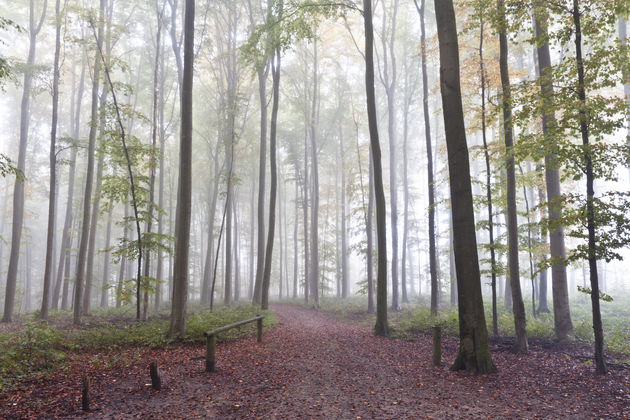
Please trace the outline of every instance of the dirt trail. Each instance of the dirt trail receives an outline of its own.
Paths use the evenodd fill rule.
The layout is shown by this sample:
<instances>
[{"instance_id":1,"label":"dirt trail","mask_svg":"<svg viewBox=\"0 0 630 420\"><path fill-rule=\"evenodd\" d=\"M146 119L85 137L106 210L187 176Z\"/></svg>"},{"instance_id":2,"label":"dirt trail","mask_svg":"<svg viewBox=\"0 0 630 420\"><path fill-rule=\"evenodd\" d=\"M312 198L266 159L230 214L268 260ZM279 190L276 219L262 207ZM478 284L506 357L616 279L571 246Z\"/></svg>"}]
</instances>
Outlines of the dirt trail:
<instances>
[{"instance_id":1,"label":"dirt trail","mask_svg":"<svg viewBox=\"0 0 630 420\"><path fill-rule=\"evenodd\" d=\"M257 344L254 338L219 344L217 350L217 372L204 373L203 347L187 346L149 352L129 368L105 372L93 380L93 406L97 409L88 416L81 414L78 394L55 397L55 383L51 383L31 397L41 399L41 416L108 418L202 418L325 419L512 418L627 418L630 413L630 388L628 371L616 371L603 378L594 377L592 368L577 360L568 360L566 356L533 349L529 356L513 355L507 352L494 352L493 357L499 369L499 374L476 377L448 371L448 366L437 368L431 366L431 345L429 337L421 336L415 341L374 337L370 329L337 321L314 311L280 304L275 307L280 323L264 336L263 343ZM157 360L162 368L164 389L154 392L149 386L147 360ZM444 343L444 362L454 360L457 343L448 337ZM3 406L0 416L9 414Z\"/></svg>"}]
</instances>

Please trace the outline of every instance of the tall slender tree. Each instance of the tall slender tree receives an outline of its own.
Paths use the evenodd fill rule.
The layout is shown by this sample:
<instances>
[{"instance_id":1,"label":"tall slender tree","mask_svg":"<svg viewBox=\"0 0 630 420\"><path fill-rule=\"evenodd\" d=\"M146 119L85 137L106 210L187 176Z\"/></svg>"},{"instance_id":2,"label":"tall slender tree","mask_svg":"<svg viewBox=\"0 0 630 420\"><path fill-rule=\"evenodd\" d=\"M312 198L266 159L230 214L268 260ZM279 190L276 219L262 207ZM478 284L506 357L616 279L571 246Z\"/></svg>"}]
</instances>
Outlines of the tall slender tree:
<instances>
[{"instance_id":1,"label":"tall slender tree","mask_svg":"<svg viewBox=\"0 0 630 420\"><path fill-rule=\"evenodd\" d=\"M81 233L79 243L79 251L77 259L74 295L74 313L73 320L74 324L80 324L83 311L82 302L86 260L87 258L90 224L92 191L92 187L94 175L94 160L96 145L96 137L99 99L98 94L100 83L101 59L99 55L102 50L104 27L105 0L100 0L98 23L98 34L96 39L97 49L95 53L93 73L92 90L91 120L88 143L87 160L87 167L85 185L85 189L83 199L83 212Z\"/></svg>"},{"instance_id":2,"label":"tall slender tree","mask_svg":"<svg viewBox=\"0 0 630 420\"><path fill-rule=\"evenodd\" d=\"M370 147L372 156L377 226L377 248L378 252L377 275L377 301L375 331L375 335L387 335L389 331L387 316L387 269L386 218L385 197L383 185L383 177L381 152L378 131L374 79L374 42L372 0L363 0L363 10L365 41L365 74L366 100L370 140Z\"/></svg>"},{"instance_id":3,"label":"tall slender tree","mask_svg":"<svg viewBox=\"0 0 630 420\"><path fill-rule=\"evenodd\" d=\"M519 353L526 353L528 349L525 312L520 284L518 235L515 164L514 150L511 89L509 77L508 60L507 20L504 0L497 0L498 18L497 27L499 35L500 53L500 65L502 96L503 122L503 132L505 144L507 184L506 188L508 245L508 261L516 337L512 350Z\"/></svg>"},{"instance_id":4,"label":"tall slender tree","mask_svg":"<svg viewBox=\"0 0 630 420\"><path fill-rule=\"evenodd\" d=\"M436 316L438 311L439 291L437 264L436 236L435 221L435 191L434 180L433 157L429 108L429 90L427 70L425 16L425 8L426 0L422 0L420 6L418 6L417 0L414 1L420 17L421 35L421 50L422 70L423 92L423 112L425 132L425 139L427 159L428 206L429 265L431 288L431 313Z\"/></svg>"},{"instance_id":5,"label":"tall slender tree","mask_svg":"<svg viewBox=\"0 0 630 420\"><path fill-rule=\"evenodd\" d=\"M25 172L27 146L29 134L31 91L33 79L33 74L36 54L37 36L41 30L45 18L47 6L47 0L43 2L40 18L36 21L35 0L29 0L29 45L28 56L24 73L23 90L20 111L20 125L19 148L17 163L17 169L23 173ZM20 177L16 177L14 185L13 200L13 217L10 254L7 275L4 311L2 322L11 322L14 308L21 239L24 215L24 180Z\"/></svg>"},{"instance_id":6,"label":"tall slender tree","mask_svg":"<svg viewBox=\"0 0 630 420\"><path fill-rule=\"evenodd\" d=\"M45 320L48 316L48 312L50 304L50 293L53 271L54 244L55 230L56 204L57 199L56 196L57 180L56 149L58 114L59 90L60 66L61 28L61 7L60 0L56 0L55 7L55 49L53 65L52 109L51 133L49 159L50 164L48 224L47 231L47 240L43 286L42 303L40 313L40 317Z\"/></svg>"}]
</instances>

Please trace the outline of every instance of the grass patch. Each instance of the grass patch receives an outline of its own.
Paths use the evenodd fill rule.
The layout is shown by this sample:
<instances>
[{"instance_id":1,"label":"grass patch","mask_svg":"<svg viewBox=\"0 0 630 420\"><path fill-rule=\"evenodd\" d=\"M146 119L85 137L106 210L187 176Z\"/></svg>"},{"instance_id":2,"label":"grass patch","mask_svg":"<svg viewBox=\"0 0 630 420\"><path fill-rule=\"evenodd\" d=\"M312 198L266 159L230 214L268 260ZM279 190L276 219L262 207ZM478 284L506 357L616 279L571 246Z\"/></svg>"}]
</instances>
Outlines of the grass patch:
<instances>
[{"instance_id":1,"label":"grass patch","mask_svg":"<svg viewBox=\"0 0 630 420\"><path fill-rule=\"evenodd\" d=\"M435 325L440 325L445 334L457 335L459 330L457 307L443 303L437 317L431 316L427 297L413 298L411 303L403 305L403 312L388 312L388 319L393 337L407 338L418 332L430 333L430 328ZM601 302L601 308L604 331L605 350L625 356L630 357L630 304L630 295L613 295L613 302ZM355 296L344 300L324 296L320 300L320 310L329 314L337 319L372 327L375 320L374 314L367 314L367 298L359 296ZM594 342L590 299L586 296L575 296L570 303L575 336L578 341L590 344ZM554 340L554 325L552 303L550 299L550 313L539 313L535 319L531 312L531 301L525 300L528 337L545 340ZM506 309L501 299L497 304L498 328L500 336L514 336L514 324L512 311ZM484 301L486 321L490 335L492 330L492 319L491 302L487 297ZM282 300L282 302L311 308L313 304L305 305L303 299Z\"/></svg>"}]
</instances>

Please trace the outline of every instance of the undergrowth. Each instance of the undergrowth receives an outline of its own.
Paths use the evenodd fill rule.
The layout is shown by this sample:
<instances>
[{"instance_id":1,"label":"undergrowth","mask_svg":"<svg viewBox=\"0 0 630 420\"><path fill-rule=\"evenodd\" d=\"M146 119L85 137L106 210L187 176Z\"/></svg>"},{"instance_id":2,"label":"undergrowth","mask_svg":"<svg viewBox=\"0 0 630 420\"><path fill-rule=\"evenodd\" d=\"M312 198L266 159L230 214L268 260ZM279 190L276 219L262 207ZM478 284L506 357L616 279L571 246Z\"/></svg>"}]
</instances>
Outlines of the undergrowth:
<instances>
[{"instance_id":1,"label":"undergrowth","mask_svg":"<svg viewBox=\"0 0 630 420\"><path fill-rule=\"evenodd\" d=\"M410 303L404 304L401 311L388 311L388 319L392 337L411 338L414 333L423 332L429 333L432 326L440 325L445 334L457 335L459 330L457 307L443 303L440 308L437 317L431 315L428 303L424 296L419 299L414 297ZM630 307L625 303L630 301L630 296L616 296L612 302L601 302L605 346L608 351L630 357ZM367 314L367 302L365 297L353 297L345 300L329 297L321 297L319 310L328 313L338 320L357 322L363 325L372 326L375 319L374 314ZM590 344L594 341L590 300L583 296L578 296L571 300L571 313L576 341ZM525 301L528 336L535 339L554 340L553 306L550 298L550 313L538 313L536 318L532 316L531 301ZM499 336L514 336L514 325L512 311L505 308L502 299L497 304L498 326ZM492 335L492 313L490 299L484 299L485 315L489 334ZM305 305L303 299L295 299L284 302L310 307L314 305Z\"/></svg>"},{"instance_id":2,"label":"undergrowth","mask_svg":"<svg viewBox=\"0 0 630 420\"><path fill-rule=\"evenodd\" d=\"M167 335L169 324L168 317L160 314L146 322L133 322L133 308L125 307L116 309L95 310L88 323L80 328L63 327L71 313L54 313L49 321L29 321L21 331L0 332L0 393L14 387L22 381L40 379L61 368L67 363L67 353L71 351L106 351L109 357L115 357L117 348L142 347L160 348L169 345L173 342ZM258 308L250 305L242 305L217 308L211 312L199 306L191 305L192 314L188 317L186 342L201 342L205 341L204 332L261 314L265 316L264 325L265 329L277 324L277 319L273 311L262 311ZM255 322L239 328L230 330L219 335L218 340L234 339L254 334L256 327ZM106 366L108 361L101 361Z\"/></svg>"}]
</instances>

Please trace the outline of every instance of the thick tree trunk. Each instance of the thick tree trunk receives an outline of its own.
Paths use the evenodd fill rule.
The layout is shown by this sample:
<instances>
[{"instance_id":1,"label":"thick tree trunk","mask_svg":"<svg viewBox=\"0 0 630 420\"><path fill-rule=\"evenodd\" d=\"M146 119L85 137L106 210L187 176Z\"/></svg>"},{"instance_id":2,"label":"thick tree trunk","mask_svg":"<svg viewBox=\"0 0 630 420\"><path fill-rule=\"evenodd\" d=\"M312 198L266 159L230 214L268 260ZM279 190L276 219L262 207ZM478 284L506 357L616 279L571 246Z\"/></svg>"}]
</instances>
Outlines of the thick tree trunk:
<instances>
[{"instance_id":1,"label":"thick tree trunk","mask_svg":"<svg viewBox=\"0 0 630 420\"><path fill-rule=\"evenodd\" d=\"M576 62L578 78L577 92L580 103L580 130L585 152L584 158L586 162L586 186L587 196L586 209L588 240L588 261L591 290L592 317L595 342L594 349L596 372L603 376L607 371L604 349L604 341L600 305L600 294L596 252L596 237L595 232L596 226L595 211L593 202L595 197L594 188L594 177L592 155L588 148L590 143L588 121L586 110L585 74L582 49L582 39L581 16L578 0L573 0L573 20L575 33Z\"/></svg>"},{"instance_id":2,"label":"thick tree trunk","mask_svg":"<svg viewBox=\"0 0 630 420\"><path fill-rule=\"evenodd\" d=\"M169 336L182 338L186 332L186 311L188 295L188 276L191 210L192 180L192 118L193 107L192 98L193 94L194 32L195 0L185 0L184 50L184 65L181 98L181 121L179 186L178 191L176 228L177 232L176 239L172 305Z\"/></svg>"},{"instance_id":3,"label":"thick tree trunk","mask_svg":"<svg viewBox=\"0 0 630 420\"><path fill-rule=\"evenodd\" d=\"M454 252L453 224L452 213L449 218L449 230L450 234L449 241L450 244L449 249L449 274L450 278L449 282L450 286L450 305L455 306L458 300L457 289L457 277L455 261Z\"/></svg>"},{"instance_id":4,"label":"thick tree trunk","mask_svg":"<svg viewBox=\"0 0 630 420\"><path fill-rule=\"evenodd\" d=\"M508 259L512 297L514 320L516 336L512 351L525 354L528 350L525 312L521 290L520 281L518 238L517 207L516 202L516 183L514 154L511 87L510 87L508 63L508 44L504 0L497 0L497 6L499 13L499 19L500 67L502 91L503 121L503 127L506 150L507 198Z\"/></svg>"},{"instance_id":5,"label":"thick tree trunk","mask_svg":"<svg viewBox=\"0 0 630 420\"><path fill-rule=\"evenodd\" d=\"M551 267L554 320L554 329L556 338L561 341L573 339L573 327L570 312L566 267L564 262L566 258L564 231L563 227L554 222L561 218L561 209L557 202L561 195L560 182L560 175L557 163L557 157L554 146L552 152L545 157L545 178L547 193L547 209L550 222L560 227L549 233L550 251L553 266ZM552 107L554 98L550 53L548 41L546 12L542 4L538 3L534 9L535 23L535 35L545 41L537 49L538 62L543 105L542 124L543 132L549 145L553 145L555 141L551 132L557 123Z\"/></svg>"},{"instance_id":6,"label":"thick tree trunk","mask_svg":"<svg viewBox=\"0 0 630 420\"><path fill-rule=\"evenodd\" d=\"M458 276L458 294L460 346L458 355L451 369L456 370L465 369L475 373L490 373L496 370L490 355L481 288L475 228L469 161L463 112L459 73L459 55L455 15L452 0L435 0L435 5L440 54L440 79L449 167L449 174L452 206L455 262Z\"/></svg>"},{"instance_id":7,"label":"thick tree trunk","mask_svg":"<svg viewBox=\"0 0 630 420\"><path fill-rule=\"evenodd\" d=\"M378 132L374 80L374 45L372 16L372 0L363 0L365 40L365 54L366 68L365 77L368 118L372 159L374 168L373 173L377 223L377 241L378 257L377 280L377 313L375 327L375 335L387 335L389 330L387 318L387 269L386 216L385 197L383 185L383 174L381 162L381 152Z\"/></svg>"},{"instance_id":8,"label":"thick tree trunk","mask_svg":"<svg viewBox=\"0 0 630 420\"><path fill-rule=\"evenodd\" d=\"M27 67L24 73L23 90L20 111L20 126L19 149L17 163L17 169L24 172L26 159L27 145L29 132L31 91L33 75L33 68L35 61L37 36L41 29L46 13L47 0L44 0L44 4L39 21L35 21L35 11L34 0L30 0L29 13L29 49L26 63ZM13 314L17 280L20 247L24 215L24 185L25 181L20 178L16 177L13 195L13 216L11 242L11 248L7 276L4 311L2 322L11 322Z\"/></svg>"}]
</instances>

